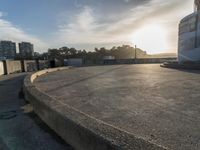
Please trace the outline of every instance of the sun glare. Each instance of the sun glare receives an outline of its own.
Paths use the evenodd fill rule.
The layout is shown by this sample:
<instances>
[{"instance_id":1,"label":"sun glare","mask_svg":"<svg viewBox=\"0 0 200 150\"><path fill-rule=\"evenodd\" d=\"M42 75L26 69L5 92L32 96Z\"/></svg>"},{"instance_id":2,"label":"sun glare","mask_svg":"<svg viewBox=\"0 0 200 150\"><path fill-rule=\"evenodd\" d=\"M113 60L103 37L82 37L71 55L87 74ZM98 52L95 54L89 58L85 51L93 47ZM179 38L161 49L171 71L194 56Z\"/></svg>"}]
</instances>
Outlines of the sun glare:
<instances>
[{"instance_id":1,"label":"sun glare","mask_svg":"<svg viewBox=\"0 0 200 150\"><path fill-rule=\"evenodd\" d=\"M167 37L167 33L165 29L158 25L151 25L142 28L133 33L132 38L132 43L136 44L137 46L146 51L148 52L146 53L152 54L166 52L168 50Z\"/></svg>"}]
</instances>

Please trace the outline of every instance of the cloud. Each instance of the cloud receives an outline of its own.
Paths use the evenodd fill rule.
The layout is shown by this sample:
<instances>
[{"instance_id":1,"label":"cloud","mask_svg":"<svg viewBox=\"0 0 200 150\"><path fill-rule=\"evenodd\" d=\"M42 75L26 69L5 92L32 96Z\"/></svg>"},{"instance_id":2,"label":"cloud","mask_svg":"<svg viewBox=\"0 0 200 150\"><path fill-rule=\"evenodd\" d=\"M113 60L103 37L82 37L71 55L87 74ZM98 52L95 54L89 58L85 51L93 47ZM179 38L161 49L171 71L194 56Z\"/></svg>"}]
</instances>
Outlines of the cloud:
<instances>
[{"instance_id":1,"label":"cloud","mask_svg":"<svg viewBox=\"0 0 200 150\"><path fill-rule=\"evenodd\" d=\"M101 42L103 38L101 34L97 31L103 26L103 24L99 24L97 23L94 15L93 14L93 9L87 6L85 6L81 12L77 15L73 17L75 18L69 23L62 25L59 26L59 31L55 34L57 35L60 42L65 42L69 44L83 44L88 43L92 44L94 43Z\"/></svg>"},{"instance_id":2,"label":"cloud","mask_svg":"<svg viewBox=\"0 0 200 150\"><path fill-rule=\"evenodd\" d=\"M170 49L176 50L177 44L178 24L180 19L192 11L193 0L189 0L185 1L181 0L100 0L96 1L92 0L60 0L55 3L43 3L46 4L37 7L42 10L42 12L38 11L37 18L35 13L30 10L30 13L27 13L27 20L22 20L21 23L28 27L25 29L17 26L6 18L6 13L0 12L0 40L12 40L17 42L26 41L33 42L37 50L46 49L49 47L58 47L66 45L78 46L80 48L85 48L89 45L96 46L94 45L102 46L124 44L131 44L131 37L139 30L149 25L155 24L162 27L167 30L168 42L170 46ZM37 37L31 34L29 29L30 28L44 32L39 32ZM11 17L13 20L17 19L21 19L18 12ZM40 34L44 38L47 42L39 38ZM48 7L47 11L42 7ZM53 13L49 13L53 10L55 10ZM43 31L44 25L46 30ZM29 22L29 18L33 18ZM20 10L23 10L20 5ZM39 0L37 0L39 4Z\"/></svg>"},{"instance_id":3,"label":"cloud","mask_svg":"<svg viewBox=\"0 0 200 150\"><path fill-rule=\"evenodd\" d=\"M126 2L130 2L130 0L123 0Z\"/></svg>"},{"instance_id":4,"label":"cloud","mask_svg":"<svg viewBox=\"0 0 200 150\"><path fill-rule=\"evenodd\" d=\"M175 0L177 1L171 0L166 1L158 0L152 0L148 3L146 3L142 5L140 5L131 9L131 13L129 10L128 13L127 12L126 17L122 16L124 17L118 21L114 23L114 26L110 26L107 28L107 32L110 33L115 34L124 33L128 33L131 31L136 30L142 26L148 25L149 24L153 22L158 23L156 22L161 22L166 20L166 16L167 18L171 17L171 19L174 19L174 16L176 16L181 13L177 11L177 9L180 10L181 6L185 5L186 4L181 1L183 0Z\"/></svg>"},{"instance_id":5,"label":"cloud","mask_svg":"<svg viewBox=\"0 0 200 150\"><path fill-rule=\"evenodd\" d=\"M144 0L140 1L140 5L129 7L127 7L131 9L126 9L122 12L118 12L116 9L114 15L117 19L112 19L113 14L106 14L101 10L96 9L95 7L89 6L82 7L82 9L77 15L73 16L70 22L66 22L66 23L59 26L59 30L56 34L58 41L55 41L61 44L75 44L73 45L83 44L87 45L88 44L104 44L130 42L130 36L140 28L144 26L147 26L151 24L156 24L160 25L164 27L168 30L169 34L168 41L170 48L175 50L177 44L178 24L180 19L189 12L187 11L183 10L192 2L184 2L181 0L152 0L148 1ZM137 1L128 1L131 3ZM103 12L100 14L96 12ZM110 19L103 19L105 18L112 18ZM158 32L154 34L159 34Z\"/></svg>"},{"instance_id":6,"label":"cloud","mask_svg":"<svg viewBox=\"0 0 200 150\"><path fill-rule=\"evenodd\" d=\"M0 17L4 16L3 15L2 11L1 13L0 11Z\"/></svg>"},{"instance_id":7,"label":"cloud","mask_svg":"<svg viewBox=\"0 0 200 150\"><path fill-rule=\"evenodd\" d=\"M8 15L6 14L8 13L2 12L0 12L0 18Z\"/></svg>"},{"instance_id":8,"label":"cloud","mask_svg":"<svg viewBox=\"0 0 200 150\"><path fill-rule=\"evenodd\" d=\"M43 49L47 50L47 44L38 38L32 35L30 35L21 29L21 28L14 25L10 22L6 20L1 18L2 17L4 13L0 12L0 40L10 40L16 42L20 42L25 41L30 42L34 44L36 52L37 51L41 51Z\"/></svg>"},{"instance_id":9,"label":"cloud","mask_svg":"<svg viewBox=\"0 0 200 150\"><path fill-rule=\"evenodd\" d=\"M56 42L60 43L75 44L98 44L103 43L101 44L110 43L114 43L121 42L123 41L122 36L118 37L117 36L113 37L112 35L108 35L106 29L109 26L113 24L111 23L104 23L100 21L102 20L98 20L97 16L94 15L94 11L91 7L85 6L79 14L74 16L71 22L63 25L63 24L59 26L59 29L57 33L56 32L56 37L58 37Z\"/></svg>"}]
</instances>

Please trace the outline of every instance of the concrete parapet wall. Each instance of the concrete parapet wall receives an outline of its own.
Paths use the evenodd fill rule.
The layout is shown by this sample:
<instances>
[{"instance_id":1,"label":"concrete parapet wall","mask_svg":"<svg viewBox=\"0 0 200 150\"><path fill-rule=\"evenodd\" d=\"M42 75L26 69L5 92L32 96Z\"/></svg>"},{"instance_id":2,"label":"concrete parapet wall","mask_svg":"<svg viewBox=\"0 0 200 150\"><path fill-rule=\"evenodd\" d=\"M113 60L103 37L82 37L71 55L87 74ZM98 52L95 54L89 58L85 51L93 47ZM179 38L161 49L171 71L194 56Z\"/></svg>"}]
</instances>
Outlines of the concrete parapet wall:
<instances>
[{"instance_id":1,"label":"concrete parapet wall","mask_svg":"<svg viewBox=\"0 0 200 150\"><path fill-rule=\"evenodd\" d=\"M23 68L23 71L26 72L31 72L39 70L43 70L49 68L49 61L47 60L23 60L22 64Z\"/></svg>"},{"instance_id":2,"label":"concrete parapet wall","mask_svg":"<svg viewBox=\"0 0 200 150\"><path fill-rule=\"evenodd\" d=\"M6 60L5 63L4 68L5 66L5 74L10 74L15 73L22 72L22 70L21 61Z\"/></svg>"},{"instance_id":3,"label":"concrete parapet wall","mask_svg":"<svg viewBox=\"0 0 200 150\"><path fill-rule=\"evenodd\" d=\"M22 67L24 72L30 72L37 71L38 70L36 61L34 60L25 60L23 61L22 62Z\"/></svg>"},{"instance_id":4,"label":"concrete parapet wall","mask_svg":"<svg viewBox=\"0 0 200 150\"><path fill-rule=\"evenodd\" d=\"M38 63L39 70L41 70L49 68L49 61L47 60L39 60Z\"/></svg>"},{"instance_id":5,"label":"concrete parapet wall","mask_svg":"<svg viewBox=\"0 0 200 150\"><path fill-rule=\"evenodd\" d=\"M184 63L186 64L182 63L180 64L177 62L173 62L175 63L171 62L173 63L168 62L170 63L164 63L160 65L161 67L168 68L180 69L195 70L200 70L200 64L196 63L197 64L193 63L195 64L190 64Z\"/></svg>"},{"instance_id":6,"label":"concrete parapet wall","mask_svg":"<svg viewBox=\"0 0 200 150\"><path fill-rule=\"evenodd\" d=\"M4 69L4 65L2 61L0 61L0 75L4 75L5 74Z\"/></svg>"},{"instance_id":7,"label":"concrete parapet wall","mask_svg":"<svg viewBox=\"0 0 200 150\"><path fill-rule=\"evenodd\" d=\"M138 64L143 64L158 63L162 63L168 61L174 61L177 59L175 58L142 58L144 59L140 58L138 59L118 59L114 60L116 59L110 60L104 60L104 64L135 64L133 63Z\"/></svg>"},{"instance_id":8,"label":"concrete parapet wall","mask_svg":"<svg viewBox=\"0 0 200 150\"><path fill-rule=\"evenodd\" d=\"M120 150L121 149L125 150L127 149L132 150L130 149L151 150L162 150L167 148L165 148L155 144L122 130L115 127L93 117L80 111L53 98L39 90L33 83L37 77L47 73L65 69L70 69L68 68L55 68L53 69L43 70L27 76L24 81L24 93L25 97L32 105L34 110L42 120L58 134L68 143L72 145L75 149L80 150L112 150L116 149Z\"/></svg>"}]
</instances>

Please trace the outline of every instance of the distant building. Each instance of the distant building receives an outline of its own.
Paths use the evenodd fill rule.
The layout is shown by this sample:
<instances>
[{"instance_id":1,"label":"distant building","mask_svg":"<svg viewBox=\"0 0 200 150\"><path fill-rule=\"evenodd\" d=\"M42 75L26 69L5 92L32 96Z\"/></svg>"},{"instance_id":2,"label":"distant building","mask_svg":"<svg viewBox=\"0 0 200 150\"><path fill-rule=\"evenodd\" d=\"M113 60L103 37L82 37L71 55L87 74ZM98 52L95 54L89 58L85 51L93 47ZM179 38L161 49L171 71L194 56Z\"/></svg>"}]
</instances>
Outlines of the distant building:
<instances>
[{"instance_id":1,"label":"distant building","mask_svg":"<svg viewBox=\"0 0 200 150\"><path fill-rule=\"evenodd\" d=\"M179 25L179 35L178 52L178 59L179 63L192 62L200 62L200 0L195 0L195 11L191 14L187 16L182 19Z\"/></svg>"},{"instance_id":2,"label":"distant building","mask_svg":"<svg viewBox=\"0 0 200 150\"><path fill-rule=\"evenodd\" d=\"M16 44L14 42L10 41L0 41L0 58L9 59L14 59L16 55Z\"/></svg>"},{"instance_id":3,"label":"distant building","mask_svg":"<svg viewBox=\"0 0 200 150\"><path fill-rule=\"evenodd\" d=\"M114 60L116 58L113 56L105 56L104 55L103 60Z\"/></svg>"},{"instance_id":4,"label":"distant building","mask_svg":"<svg viewBox=\"0 0 200 150\"><path fill-rule=\"evenodd\" d=\"M32 44L28 42L21 42L23 43L19 43L19 53L21 58L28 59L32 59L34 55L34 51L33 44Z\"/></svg>"},{"instance_id":5,"label":"distant building","mask_svg":"<svg viewBox=\"0 0 200 150\"><path fill-rule=\"evenodd\" d=\"M39 56L40 58L40 53L36 52L34 52L34 57L38 58Z\"/></svg>"}]
</instances>

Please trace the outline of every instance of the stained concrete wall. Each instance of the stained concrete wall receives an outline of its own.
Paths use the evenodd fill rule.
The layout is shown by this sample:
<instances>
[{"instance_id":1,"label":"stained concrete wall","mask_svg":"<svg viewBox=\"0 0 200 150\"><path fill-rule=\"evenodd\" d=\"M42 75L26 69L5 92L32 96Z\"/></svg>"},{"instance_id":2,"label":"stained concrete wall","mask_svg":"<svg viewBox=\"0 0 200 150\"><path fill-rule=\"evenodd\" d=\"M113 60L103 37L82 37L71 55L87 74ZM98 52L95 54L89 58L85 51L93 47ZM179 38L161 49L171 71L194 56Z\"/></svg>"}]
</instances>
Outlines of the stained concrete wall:
<instances>
[{"instance_id":1,"label":"stained concrete wall","mask_svg":"<svg viewBox=\"0 0 200 150\"><path fill-rule=\"evenodd\" d=\"M83 59L81 58L70 58L72 59L68 59L64 60L64 64L69 66L78 67L82 66L83 64Z\"/></svg>"},{"instance_id":2,"label":"stained concrete wall","mask_svg":"<svg viewBox=\"0 0 200 150\"><path fill-rule=\"evenodd\" d=\"M22 72L22 68L21 61L7 60L5 62L4 68L5 66L5 72L6 74L10 74L15 73Z\"/></svg>"},{"instance_id":3,"label":"stained concrete wall","mask_svg":"<svg viewBox=\"0 0 200 150\"><path fill-rule=\"evenodd\" d=\"M178 59L176 58L147 58L141 59L142 58L138 59L134 60L136 59L124 59L104 60L104 64L144 64L157 63L161 63L169 61L175 61Z\"/></svg>"},{"instance_id":4,"label":"stained concrete wall","mask_svg":"<svg viewBox=\"0 0 200 150\"><path fill-rule=\"evenodd\" d=\"M0 75L4 75L5 71L4 73L4 65L2 61L0 61Z\"/></svg>"},{"instance_id":5,"label":"stained concrete wall","mask_svg":"<svg viewBox=\"0 0 200 150\"><path fill-rule=\"evenodd\" d=\"M47 60L24 60L22 64L23 66L23 71L26 72L33 72L34 71L41 70L49 68L49 61Z\"/></svg>"},{"instance_id":6,"label":"stained concrete wall","mask_svg":"<svg viewBox=\"0 0 200 150\"><path fill-rule=\"evenodd\" d=\"M30 72L37 71L38 70L37 63L35 60L25 60L23 61L22 62L22 68L23 72Z\"/></svg>"},{"instance_id":7,"label":"stained concrete wall","mask_svg":"<svg viewBox=\"0 0 200 150\"><path fill-rule=\"evenodd\" d=\"M49 68L49 61L47 60L39 60L38 63L38 69L41 70Z\"/></svg>"},{"instance_id":8,"label":"stained concrete wall","mask_svg":"<svg viewBox=\"0 0 200 150\"><path fill-rule=\"evenodd\" d=\"M178 59L179 63L182 63L190 61L200 61L200 13L195 12L195 13L192 14L182 19L179 25L179 34L178 51Z\"/></svg>"}]
</instances>

